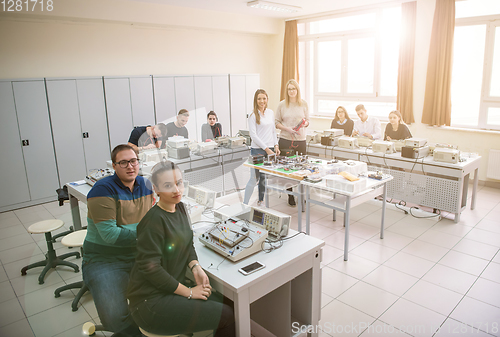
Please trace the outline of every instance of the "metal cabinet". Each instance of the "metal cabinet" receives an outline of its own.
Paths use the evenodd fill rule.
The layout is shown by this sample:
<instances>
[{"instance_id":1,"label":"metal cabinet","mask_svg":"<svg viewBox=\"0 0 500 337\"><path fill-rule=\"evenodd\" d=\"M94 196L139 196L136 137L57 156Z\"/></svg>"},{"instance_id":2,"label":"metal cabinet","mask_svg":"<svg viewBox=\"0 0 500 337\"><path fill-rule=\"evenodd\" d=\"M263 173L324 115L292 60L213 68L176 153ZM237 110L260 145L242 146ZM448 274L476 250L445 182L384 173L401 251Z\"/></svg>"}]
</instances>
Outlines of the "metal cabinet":
<instances>
[{"instance_id":1,"label":"metal cabinet","mask_svg":"<svg viewBox=\"0 0 500 337\"><path fill-rule=\"evenodd\" d=\"M1 129L2 137L6 144L10 144L3 152L2 164L0 164L6 174L0 185L3 193L0 199L0 210L7 206L17 204L27 205L34 203L48 201L56 198L56 190L59 186L52 136L47 104L44 80L1 81L0 90L0 107L2 118Z\"/></svg>"},{"instance_id":2,"label":"metal cabinet","mask_svg":"<svg viewBox=\"0 0 500 337\"><path fill-rule=\"evenodd\" d=\"M105 167L110 155L107 124L105 111L102 78L89 78L85 79L47 79L46 83L48 100L59 179L61 186L70 181L80 180L93 169Z\"/></svg>"},{"instance_id":3,"label":"metal cabinet","mask_svg":"<svg viewBox=\"0 0 500 337\"><path fill-rule=\"evenodd\" d=\"M111 149L118 145L127 143L131 132L135 126L153 125L156 123L155 118L153 99L152 80L150 75L143 77L125 77L121 78L105 77L104 81L106 106L109 129L109 134Z\"/></svg>"}]
</instances>

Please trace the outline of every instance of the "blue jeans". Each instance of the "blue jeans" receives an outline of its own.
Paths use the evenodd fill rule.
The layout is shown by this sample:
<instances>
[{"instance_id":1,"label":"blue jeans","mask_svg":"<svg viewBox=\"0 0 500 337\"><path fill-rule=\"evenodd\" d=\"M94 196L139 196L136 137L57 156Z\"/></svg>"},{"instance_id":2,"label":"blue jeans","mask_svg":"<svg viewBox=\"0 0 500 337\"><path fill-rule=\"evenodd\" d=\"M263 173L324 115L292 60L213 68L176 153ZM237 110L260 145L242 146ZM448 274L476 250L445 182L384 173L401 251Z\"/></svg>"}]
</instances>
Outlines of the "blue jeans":
<instances>
[{"instance_id":1,"label":"blue jeans","mask_svg":"<svg viewBox=\"0 0 500 337\"><path fill-rule=\"evenodd\" d=\"M143 336L131 317L129 312L126 294L130 273L135 261L123 262L125 261L117 261L115 262L99 262L83 263L82 268L83 280L90 290L102 324L107 331L115 332L115 337Z\"/></svg>"},{"instance_id":2,"label":"blue jeans","mask_svg":"<svg viewBox=\"0 0 500 337\"><path fill-rule=\"evenodd\" d=\"M265 185L265 174L256 169L251 169L250 178L246 186L245 191L244 200L244 204L248 204L257 182L258 180L258 193L259 201L264 201ZM259 155L257 154L264 155L267 159L267 155L264 149L257 149L251 148L251 155Z\"/></svg>"}]
</instances>

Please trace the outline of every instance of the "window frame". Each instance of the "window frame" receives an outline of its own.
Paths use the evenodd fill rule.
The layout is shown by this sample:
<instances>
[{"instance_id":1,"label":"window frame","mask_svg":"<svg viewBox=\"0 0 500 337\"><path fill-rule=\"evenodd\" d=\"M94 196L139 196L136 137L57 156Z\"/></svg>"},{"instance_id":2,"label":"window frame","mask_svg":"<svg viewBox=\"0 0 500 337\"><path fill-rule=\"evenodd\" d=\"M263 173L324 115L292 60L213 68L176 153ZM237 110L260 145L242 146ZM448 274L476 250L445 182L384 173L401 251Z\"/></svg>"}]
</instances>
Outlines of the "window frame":
<instances>
[{"instance_id":1,"label":"window frame","mask_svg":"<svg viewBox=\"0 0 500 337\"><path fill-rule=\"evenodd\" d=\"M382 82L381 70L382 62L381 37L379 33L384 10L397 7L401 8L401 4L391 3L385 6L361 10L347 11L324 16L298 20L298 24L304 24L304 34L299 35L299 44L304 41L306 59L303 67L306 73L301 75L301 88L305 94L303 96L309 102L311 115L319 117L334 117L335 113L318 111L319 101L323 100L344 101L359 101L359 103L371 102L378 103L391 103L395 105L397 101L397 94L393 96L381 95L381 80ZM361 38L374 38L374 56L373 89L372 93L347 93L348 79L348 41L352 39L358 39ZM340 93L319 92L318 59L318 43L329 41L341 41L341 74ZM359 29L328 33L324 33L310 34L310 28L309 23L318 21L364 14L374 13L376 18L374 27L370 28ZM388 116L376 116L382 121L388 121ZM356 114L350 111L350 117L358 118ZM312 63L312 74L310 74L311 57L313 58ZM307 45L311 42L313 43L311 51Z\"/></svg>"}]
</instances>

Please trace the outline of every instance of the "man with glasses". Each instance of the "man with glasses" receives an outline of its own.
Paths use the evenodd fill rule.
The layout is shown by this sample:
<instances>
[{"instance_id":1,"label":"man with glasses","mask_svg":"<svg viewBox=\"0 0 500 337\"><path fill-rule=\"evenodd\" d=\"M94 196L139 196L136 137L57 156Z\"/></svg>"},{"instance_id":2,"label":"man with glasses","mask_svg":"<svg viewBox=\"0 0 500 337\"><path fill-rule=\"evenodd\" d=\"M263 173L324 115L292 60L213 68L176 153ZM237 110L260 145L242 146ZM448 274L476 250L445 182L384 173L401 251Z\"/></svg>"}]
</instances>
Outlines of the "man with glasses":
<instances>
[{"instance_id":1,"label":"man with glasses","mask_svg":"<svg viewBox=\"0 0 500 337\"><path fill-rule=\"evenodd\" d=\"M114 337L135 336L142 336L138 328L133 321L129 313L126 295L129 276L135 261L136 231L137 224L153 205L153 193L143 177L138 176L139 168L139 162L136 151L130 145L119 145L113 149L111 156L115 174L100 180L93 186L87 196L87 205L88 209L87 220L88 224L86 236L83 247L84 253L83 257L82 270L84 282L90 289L102 324L106 330L115 332Z\"/></svg>"}]
</instances>

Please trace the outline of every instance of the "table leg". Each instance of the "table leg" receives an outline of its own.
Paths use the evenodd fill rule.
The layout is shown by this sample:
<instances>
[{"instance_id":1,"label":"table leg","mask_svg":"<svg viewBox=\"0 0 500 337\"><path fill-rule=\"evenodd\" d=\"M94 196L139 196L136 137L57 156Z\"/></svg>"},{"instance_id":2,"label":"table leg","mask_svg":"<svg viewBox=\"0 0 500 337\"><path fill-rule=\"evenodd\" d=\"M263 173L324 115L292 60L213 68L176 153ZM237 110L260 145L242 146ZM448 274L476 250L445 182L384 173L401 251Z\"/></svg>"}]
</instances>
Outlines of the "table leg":
<instances>
[{"instance_id":1,"label":"table leg","mask_svg":"<svg viewBox=\"0 0 500 337\"><path fill-rule=\"evenodd\" d=\"M249 295L248 288L235 296L234 301L234 305L236 329L236 337L246 337L251 336L250 315L250 310Z\"/></svg>"},{"instance_id":2,"label":"table leg","mask_svg":"<svg viewBox=\"0 0 500 337\"><path fill-rule=\"evenodd\" d=\"M310 218L310 204L309 200L310 196L310 188L311 187L307 186L305 188L305 193L306 207L305 205L306 211L306 233L309 234ZM301 232L301 227L299 224L298 231Z\"/></svg>"},{"instance_id":3,"label":"table leg","mask_svg":"<svg viewBox=\"0 0 500 337\"><path fill-rule=\"evenodd\" d=\"M336 221L337 219L336 215L336 211L334 208L332 211L333 215L332 213L332 221ZM335 200L336 196L336 193L333 193L333 197Z\"/></svg>"},{"instance_id":4,"label":"table leg","mask_svg":"<svg viewBox=\"0 0 500 337\"><path fill-rule=\"evenodd\" d=\"M384 183L383 192L383 198L382 211L381 222L381 226L380 239L383 239L384 235L384 225L385 221L386 205L387 184L388 183Z\"/></svg>"},{"instance_id":5,"label":"table leg","mask_svg":"<svg viewBox=\"0 0 500 337\"><path fill-rule=\"evenodd\" d=\"M267 186L267 179L268 179L266 174L263 174L264 178L265 192L265 205L268 209L269 207L269 194Z\"/></svg>"},{"instance_id":6,"label":"table leg","mask_svg":"<svg viewBox=\"0 0 500 337\"><path fill-rule=\"evenodd\" d=\"M474 171L474 178L472 195L471 202L471 209L472 211L475 207L476 199L476 195L478 183L478 169L477 167Z\"/></svg>"},{"instance_id":7,"label":"table leg","mask_svg":"<svg viewBox=\"0 0 500 337\"><path fill-rule=\"evenodd\" d=\"M298 213L297 211L298 219L298 227L300 233L302 226L302 221L303 203L303 186L304 185L300 184L298 186L298 194L297 207ZM306 224L306 233L309 234L309 227L307 221Z\"/></svg>"},{"instance_id":8,"label":"table leg","mask_svg":"<svg viewBox=\"0 0 500 337\"><path fill-rule=\"evenodd\" d=\"M348 256L349 236L349 220L350 208L351 198L347 196L346 203L346 211L344 214L344 220L345 234L344 253L344 261L348 261Z\"/></svg>"},{"instance_id":9,"label":"table leg","mask_svg":"<svg viewBox=\"0 0 500 337\"><path fill-rule=\"evenodd\" d=\"M77 231L82 229L81 218L80 220L79 202L77 198L70 194L69 196L70 202L71 211L73 223L73 227L74 231Z\"/></svg>"}]
</instances>

